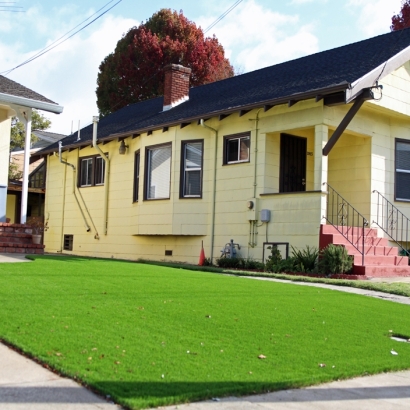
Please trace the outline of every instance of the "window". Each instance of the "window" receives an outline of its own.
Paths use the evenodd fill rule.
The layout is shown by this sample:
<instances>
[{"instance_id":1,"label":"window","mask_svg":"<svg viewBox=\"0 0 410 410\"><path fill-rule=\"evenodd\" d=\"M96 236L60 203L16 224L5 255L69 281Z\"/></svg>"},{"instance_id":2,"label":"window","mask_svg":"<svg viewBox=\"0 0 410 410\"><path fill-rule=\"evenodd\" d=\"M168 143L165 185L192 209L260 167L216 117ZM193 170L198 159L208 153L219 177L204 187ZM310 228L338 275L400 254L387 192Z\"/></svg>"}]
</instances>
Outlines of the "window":
<instances>
[{"instance_id":1,"label":"window","mask_svg":"<svg viewBox=\"0 0 410 410\"><path fill-rule=\"evenodd\" d=\"M197 141L182 142L181 171L181 176L180 197L183 198L194 197L198 198L202 197L202 172L203 150L203 140Z\"/></svg>"},{"instance_id":2,"label":"window","mask_svg":"<svg viewBox=\"0 0 410 410\"><path fill-rule=\"evenodd\" d=\"M250 158L250 133L245 133L229 136L224 136L224 164L230 164L244 162L249 162Z\"/></svg>"},{"instance_id":3,"label":"window","mask_svg":"<svg viewBox=\"0 0 410 410\"><path fill-rule=\"evenodd\" d=\"M104 159L100 156L92 156L92 157L79 158L79 186L84 187L99 185L104 185L105 163Z\"/></svg>"},{"instance_id":4,"label":"window","mask_svg":"<svg viewBox=\"0 0 410 410\"><path fill-rule=\"evenodd\" d=\"M138 152L135 152L134 171L134 185L133 198L133 202L137 202L139 197L139 185L140 165L140 151L136 151Z\"/></svg>"},{"instance_id":5,"label":"window","mask_svg":"<svg viewBox=\"0 0 410 410\"><path fill-rule=\"evenodd\" d=\"M168 144L159 146L146 148L145 173L145 199L169 199L170 197L171 158L171 144Z\"/></svg>"},{"instance_id":6,"label":"window","mask_svg":"<svg viewBox=\"0 0 410 410\"><path fill-rule=\"evenodd\" d=\"M29 187L34 188L45 188L46 170L46 164L44 160L43 163L38 166L29 176Z\"/></svg>"},{"instance_id":7,"label":"window","mask_svg":"<svg viewBox=\"0 0 410 410\"><path fill-rule=\"evenodd\" d=\"M395 156L395 199L409 201L410 199L410 141L396 139Z\"/></svg>"}]
</instances>

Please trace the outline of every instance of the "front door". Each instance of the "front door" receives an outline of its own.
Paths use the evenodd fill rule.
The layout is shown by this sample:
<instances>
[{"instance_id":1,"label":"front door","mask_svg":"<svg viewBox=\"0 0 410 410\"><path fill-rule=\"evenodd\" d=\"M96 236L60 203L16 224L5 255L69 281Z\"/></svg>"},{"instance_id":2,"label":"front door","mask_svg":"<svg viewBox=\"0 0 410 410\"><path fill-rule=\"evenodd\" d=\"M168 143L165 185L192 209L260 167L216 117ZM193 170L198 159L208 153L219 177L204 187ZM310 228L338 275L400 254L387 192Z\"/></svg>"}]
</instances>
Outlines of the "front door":
<instances>
[{"instance_id":1,"label":"front door","mask_svg":"<svg viewBox=\"0 0 410 410\"><path fill-rule=\"evenodd\" d=\"M298 192L306 190L306 166L307 144L307 139L302 137L293 136L288 134L281 134L280 157L280 192Z\"/></svg>"}]
</instances>

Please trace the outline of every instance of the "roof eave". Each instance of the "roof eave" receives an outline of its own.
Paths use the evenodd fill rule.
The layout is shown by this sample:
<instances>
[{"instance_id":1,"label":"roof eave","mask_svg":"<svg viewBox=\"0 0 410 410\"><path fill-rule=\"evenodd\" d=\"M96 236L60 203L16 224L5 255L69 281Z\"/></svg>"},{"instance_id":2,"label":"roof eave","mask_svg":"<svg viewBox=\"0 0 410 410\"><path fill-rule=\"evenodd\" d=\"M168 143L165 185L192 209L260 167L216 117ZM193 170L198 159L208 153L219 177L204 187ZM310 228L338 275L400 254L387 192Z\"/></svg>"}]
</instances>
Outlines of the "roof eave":
<instances>
[{"instance_id":1,"label":"roof eave","mask_svg":"<svg viewBox=\"0 0 410 410\"><path fill-rule=\"evenodd\" d=\"M126 131L126 132L112 134L98 141L105 141L111 139L120 138L125 136L129 136L133 134L140 134L152 130L159 129L166 127L176 126L183 122L191 122L208 117L215 117L221 114L231 114L240 110L250 110L263 107L264 106L274 106L288 103L290 101L295 101L297 102L337 92L349 90L348 89L350 85L348 82L344 82L322 89L312 90L304 93L294 94L283 97L277 99L261 101L253 104L241 105L220 110L207 112L198 116L182 118L171 122L154 125L138 129Z\"/></svg>"},{"instance_id":2,"label":"roof eave","mask_svg":"<svg viewBox=\"0 0 410 410\"><path fill-rule=\"evenodd\" d=\"M0 101L10 104L13 104L30 108L33 108L57 114L63 113L63 107L55 103L50 103L17 96L12 95L3 93L0 93Z\"/></svg>"},{"instance_id":3,"label":"roof eave","mask_svg":"<svg viewBox=\"0 0 410 410\"><path fill-rule=\"evenodd\" d=\"M111 134L103 138L98 138L97 142L107 142L114 139L128 137L134 134L139 134L167 127L177 126L182 123L193 122L205 118L215 117L221 114L231 114L240 110L250 110L263 107L264 106L274 106L288 103L290 101L296 101L296 102L334 93L349 90L350 84L345 81L344 82L320 89L316 89L301 93L288 95L280 98L269 100L261 101L251 104L237 106L215 111L205 113L196 116L180 118L176 120L148 126L143 128L133 129L124 132ZM63 149L74 149L84 147L92 144L91 140L89 140L64 146ZM58 148L46 149L41 151L40 155L35 155L39 157L53 153L58 151Z\"/></svg>"},{"instance_id":4,"label":"roof eave","mask_svg":"<svg viewBox=\"0 0 410 410\"><path fill-rule=\"evenodd\" d=\"M404 49L385 62L355 81L351 83L351 88L346 91L346 103L349 103L354 100L363 89L368 88L374 86L376 81L379 81L386 76L390 74L408 61L410 60L410 45Z\"/></svg>"}]
</instances>

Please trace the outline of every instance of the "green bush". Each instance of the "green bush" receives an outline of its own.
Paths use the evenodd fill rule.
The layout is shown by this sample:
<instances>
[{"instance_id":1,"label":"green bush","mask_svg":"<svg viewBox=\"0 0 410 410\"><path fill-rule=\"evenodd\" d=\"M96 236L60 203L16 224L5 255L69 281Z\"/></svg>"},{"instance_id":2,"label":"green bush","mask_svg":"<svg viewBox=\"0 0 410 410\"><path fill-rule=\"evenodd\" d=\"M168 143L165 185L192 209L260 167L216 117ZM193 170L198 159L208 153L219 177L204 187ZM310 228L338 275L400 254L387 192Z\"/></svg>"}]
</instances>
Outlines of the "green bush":
<instances>
[{"instance_id":1,"label":"green bush","mask_svg":"<svg viewBox=\"0 0 410 410\"><path fill-rule=\"evenodd\" d=\"M307 273L313 273L317 272L317 267L319 254L319 250L317 248L313 247L306 246L306 248L301 250L297 250L292 245L292 256L295 262L295 266L296 272Z\"/></svg>"},{"instance_id":2,"label":"green bush","mask_svg":"<svg viewBox=\"0 0 410 410\"><path fill-rule=\"evenodd\" d=\"M298 250L292 246L292 256L286 259L282 259L280 252L275 245L267 249L271 249L271 254L268 258L268 260L265 264L265 271L277 273L286 272L293 272L312 273L317 272L318 257L319 253L318 249L307 246L306 249Z\"/></svg>"},{"instance_id":3,"label":"green bush","mask_svg":"<svg viewBox=\"0 0 410 410\"><path fill-rule=\"evenodd\" d=\"M352 269L353 263L353 257L348 255L346 248L344 246L329 244L326 248L322 249L320 253L319 268L319 272L325 275L334 274L339 274L348 272Z\"/></svg>"},{"instance_id":4,"label":"green bush","mask_svg":"<svg viewBox=\"0 0 410 410\"><path fill-rule=\"evenodd\" d=\"M227 269L232 269L255 270L264 270L264 264L260 262L256 261L252 259L234 258L220 258L215 261L219 267Z\"/></svg>"}]
</instances>

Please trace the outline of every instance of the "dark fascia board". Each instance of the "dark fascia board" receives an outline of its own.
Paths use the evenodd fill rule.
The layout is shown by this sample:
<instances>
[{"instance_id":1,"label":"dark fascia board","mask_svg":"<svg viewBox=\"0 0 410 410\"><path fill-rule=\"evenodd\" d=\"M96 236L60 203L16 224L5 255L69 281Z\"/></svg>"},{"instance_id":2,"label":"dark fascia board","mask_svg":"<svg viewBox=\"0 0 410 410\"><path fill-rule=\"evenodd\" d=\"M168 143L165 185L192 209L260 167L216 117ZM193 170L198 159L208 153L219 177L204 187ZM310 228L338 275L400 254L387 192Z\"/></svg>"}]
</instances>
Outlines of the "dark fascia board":
<instances>
[{"instance_id":1,"label":"dark fascia board","mask_svg":"<svg viewBox=\"0 0 410 410\"><path fill-rule=\"evenodd\" d=\"M112 134L97 141L99 143L105 141L109 141L123 137L128 137L134 134L141 134L161 130L165 127L172 127L187 123L198 122L203 118L219 117L219 115L227 115L244 110L250 110L270 105L272 106L284 104L288 104L290 100L295 101L300 101L315 98L319 95L323 96L334 93L348 90L351 85L347 82L341 82L343 83L333 85L323 89L317 89L302 93L287 96L272 100L262 101L248 105L238 106L227 109L211 112L198 116L183 118L170 122L158 124L154 126L150 126L143 128L130 130L125 132ZM85 146L89 146L91 141L85 141L81 144L73 144L62 148L66 150L70 147L81 148ZM50 150L42 151L42 155L51 152L57 152L58 148Z\"/></svg>"}]
</instances>

